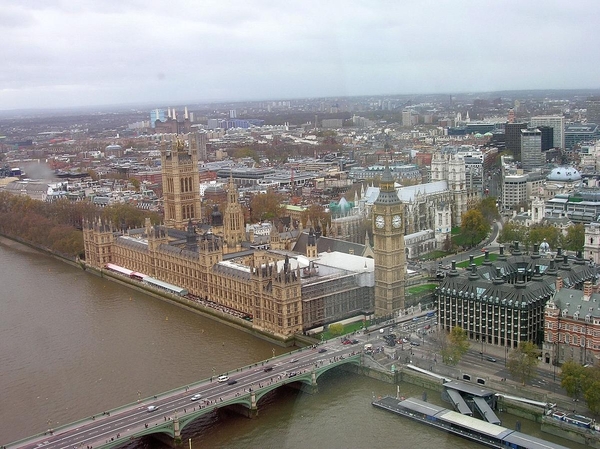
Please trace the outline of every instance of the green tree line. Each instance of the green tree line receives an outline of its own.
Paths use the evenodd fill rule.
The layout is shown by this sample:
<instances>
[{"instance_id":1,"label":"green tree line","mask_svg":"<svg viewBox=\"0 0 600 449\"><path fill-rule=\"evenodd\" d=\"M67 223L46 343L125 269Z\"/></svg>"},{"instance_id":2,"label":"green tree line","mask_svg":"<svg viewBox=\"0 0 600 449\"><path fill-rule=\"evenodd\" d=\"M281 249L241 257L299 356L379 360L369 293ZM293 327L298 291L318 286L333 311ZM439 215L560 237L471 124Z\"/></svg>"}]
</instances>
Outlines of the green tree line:
<instances>
[{"instance_id":1,"label":"green tree line","mask_svg":"<svg viewBox=\"0 0 600 449\"><path fill-rule=\"evenodd\" d=\"M88 201L73 202L65 199L52 202L37 201L26 196L13 195L6 192L0 192L0 233L10 237L19 238L32 244L41 246L70 257L83 256L84 251L83 240L83 219L92 220L98 217L111 222L119 229L133 228L142 226L146 217L150 217L153 223L158 223L162 220L159 214L141 210L129 205L120 204L100 209Z\"/></svg>"},{"instance_id":2,"label":"green tree line","mask_svg":"<svg viewBox=\"0 0 600 449\"><path fill-rule=\"evenodd\" d=\"M577 224L570 226L567 230L567 234L563 235L559 229L551 225L546 225L538 224L528 227L515 223L510 222L505 224L497 240L502 243L511 243L518 240L527 250L535 244L541 244L545 239L553 250L559 247L573 251L582 250L584 245L585 231L583 224Z\"/></svg>"}]
</instances>

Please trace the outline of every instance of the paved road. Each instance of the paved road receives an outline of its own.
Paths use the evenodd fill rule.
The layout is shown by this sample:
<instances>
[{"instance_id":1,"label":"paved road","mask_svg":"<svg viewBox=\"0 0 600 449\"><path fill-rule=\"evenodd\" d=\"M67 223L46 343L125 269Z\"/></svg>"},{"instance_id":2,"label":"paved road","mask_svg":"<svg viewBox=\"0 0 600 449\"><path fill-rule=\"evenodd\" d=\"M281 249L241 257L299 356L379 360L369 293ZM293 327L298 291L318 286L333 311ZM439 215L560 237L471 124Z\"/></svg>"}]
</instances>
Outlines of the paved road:
<instances>
[{"instance_id":1,"label":"paved road","mask_svg":"<svg viewBox=\"0 0 600 449\"><path fill-rule=\"evenodd\" d=\"M342 344L339 338L313 348L307 348L236 371L227 373L229 378L237 381L236 385L230 385L226 382L218 382L216 377L197 384L179 389L123 408L98 414L82 421L47 433L17 444L8 444L6 448L85 448L89 446L100 447L113 439L125 441L148 428L163 424L176 416L180 417L198 408L218 408L220 403L236 397L248 394L250 388L255 389L275 383L285 384L293 381L292 372L301 373L312 370L315 365L324 366L334 363L363 349L359 344ZM201 394L201 399L194 401L190 398L196 394ZM156 410L149 412L148 406L156 406ZM265 366L273 367L271 371L265 372ZM364 342L367 336L361 335L360 340ZM319 349L326 349L326 352L319 352Z\"/></svg>"}]
</instances>

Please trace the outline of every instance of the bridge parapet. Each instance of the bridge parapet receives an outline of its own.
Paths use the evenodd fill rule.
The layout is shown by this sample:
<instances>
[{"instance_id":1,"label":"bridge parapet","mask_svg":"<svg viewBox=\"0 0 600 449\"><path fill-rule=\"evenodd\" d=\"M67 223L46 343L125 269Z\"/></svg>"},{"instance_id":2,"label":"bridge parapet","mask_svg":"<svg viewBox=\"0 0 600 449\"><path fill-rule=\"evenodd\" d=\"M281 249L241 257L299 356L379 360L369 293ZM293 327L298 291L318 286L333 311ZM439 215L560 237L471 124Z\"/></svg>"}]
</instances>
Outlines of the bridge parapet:
<instances>
[{"instance_id":1,"label":"bridge parapet","mask_svg":"<svg viewBox=\"0 0 600 449\"><path fill-rule=\"evenodd\" d=\"M318 378L326 372L345 364L361 364L362 352L338 352L327 360L316 347L306 348L227 372L227 374L244 373L234 377L233 381L246 382L242 393L241 387L229 387L213 378L206 379L143 399L53 429L53 433L46 432L8 444L5 448L36 447L41 444L53 449L65 447L66 437L83 445L92 441L93 447L107 449L123 445L131 440L148 435L163 435L176 441L181 438L181 431L190 423L202 416L224 407L231 407L241 412L240 406L248 411L247 416L251 417L257 414L259 402L268 393L282 386L294 384L292 388L303 384L309 392L315 392ZM205 397L200 401L189 402L191 395L201 392ZM155 405L164 413L147 413L155 410L145 410L150 405ZM271 371L264 371L261 367L268 366ZM122 420L132 418L129 425ZM214 392L205 395L205 390Z\"/></svg>"}]
</instances>

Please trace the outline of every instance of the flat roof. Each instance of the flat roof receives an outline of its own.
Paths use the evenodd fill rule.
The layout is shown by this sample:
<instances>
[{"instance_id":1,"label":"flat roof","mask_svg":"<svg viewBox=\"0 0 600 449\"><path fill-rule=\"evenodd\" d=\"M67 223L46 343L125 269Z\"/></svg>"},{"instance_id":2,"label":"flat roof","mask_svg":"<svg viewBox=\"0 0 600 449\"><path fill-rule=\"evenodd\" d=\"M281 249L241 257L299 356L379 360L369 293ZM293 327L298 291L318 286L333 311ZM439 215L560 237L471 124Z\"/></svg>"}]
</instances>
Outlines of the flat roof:
<instances>
[{"instance_id":1,"label":"flat roof","mask_svg":"<svg viewBox=\"0 0 600 449\"><path fill-rule=\"evenodd\" d=\"M502 439L513 431L504 427L486 422L482 420L465 415L449 410L448 410L437 415L436 418L441 419L445 421L476 430L478 432L500 439Z\"/></svg>"},{"instance_id":2,"label":"flat roof","mask_svg":"<svg viewBox=\"0 0 600 449\"><path fill-rule=\"evenodd\" d=\"M490 390L480 388L472 384L462 382L458 381L453 381L442 384L445 388L457 390L463 392L470 394L474 396L482 397L493 396L494 392Z\"/></svg>"}]
</instances>

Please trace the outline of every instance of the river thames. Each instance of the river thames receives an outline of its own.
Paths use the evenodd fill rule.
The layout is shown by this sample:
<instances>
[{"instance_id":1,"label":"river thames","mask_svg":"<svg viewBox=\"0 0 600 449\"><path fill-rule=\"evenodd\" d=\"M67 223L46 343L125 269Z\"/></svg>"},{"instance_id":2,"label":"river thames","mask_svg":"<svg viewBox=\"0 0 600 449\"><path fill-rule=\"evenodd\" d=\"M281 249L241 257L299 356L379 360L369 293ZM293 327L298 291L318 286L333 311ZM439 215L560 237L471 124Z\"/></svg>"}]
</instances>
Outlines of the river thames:
<instances>
[{"instance_id":1,"label":"river thames","mask_svg":"<svg viewBox=\"0 0 600 449\"><path fill-rule=\"evenodd\" d=\"M7 239L0 239L0 426L0 445L4 444L180 386L283 353L285 349L207 318L83 271ZM192 447L215 448L385 448L394 447L477 448L481 446L374 408L370 403L372 396L395 395L395 386L341 371L329 373L319 379L319 393L312 395L293 390L283 389L259 404L259 415L254 420L226 413L205 418L185 429L183 438L191 438ZM538 425L522 420L522 431L575 448L585 447L540 432ZM399 390L403 396L422 396L423 389L403 383ZM148 448L161 446L149 440L141 440L128 447ZM500 413L506 427L514 427L516 418ZM434 392L427 391L430 400L447 407Z\"/></svg>"}]
</instances>

